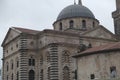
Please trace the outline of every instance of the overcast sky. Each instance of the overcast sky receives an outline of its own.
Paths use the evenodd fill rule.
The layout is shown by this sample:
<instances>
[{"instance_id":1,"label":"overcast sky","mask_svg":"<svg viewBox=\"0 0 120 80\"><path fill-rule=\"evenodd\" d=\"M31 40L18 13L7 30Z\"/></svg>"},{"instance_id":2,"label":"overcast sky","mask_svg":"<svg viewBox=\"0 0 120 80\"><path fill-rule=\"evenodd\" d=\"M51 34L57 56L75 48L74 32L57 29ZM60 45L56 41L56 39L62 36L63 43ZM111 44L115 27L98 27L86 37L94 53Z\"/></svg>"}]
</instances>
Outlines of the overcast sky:
<instances>
[{"instance_id":1,"label":"overcast sky","mask_svg":"<svg viewBox=\"0 0 120 80\"><path fill-rule=\"evenodd\" d=\"M53 23L56 19L60 11L65 7L74 3L74 0L0 0L0 44L1 44L8 30L11 26L18 27L28 28L38 30L48 29L52 29L52 25ZM89 8L94 14L96 18L97 19L101 22L99 23L104 26L112 32L114 32L114 28L112 19L111 12L115 11L115 0L82 0L83 5ZM2 58L2 49L0 46L0 58ZM0 61L0 65L1 67L1 63ZM77 3L77 0L76 1Z\"/></svg>"}]
</instances>

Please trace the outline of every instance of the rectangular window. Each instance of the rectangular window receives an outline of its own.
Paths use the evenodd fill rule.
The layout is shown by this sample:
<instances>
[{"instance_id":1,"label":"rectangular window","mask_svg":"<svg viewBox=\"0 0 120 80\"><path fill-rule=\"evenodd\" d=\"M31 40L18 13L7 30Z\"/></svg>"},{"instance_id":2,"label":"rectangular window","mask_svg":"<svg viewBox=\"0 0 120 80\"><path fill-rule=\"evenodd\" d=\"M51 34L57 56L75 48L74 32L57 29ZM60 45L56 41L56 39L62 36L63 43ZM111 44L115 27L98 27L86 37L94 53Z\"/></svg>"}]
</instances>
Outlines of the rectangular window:
<instances>
[{"instance_id":1,"label":"rectangular window","mask_svg":"<svg viewBox=\"0 0 120 80\"><path fill-rule=\"evenodd\" d=\"M29 66L35 66L35 59L29 59Z\"/></svg>"},{"instance_id":2,"label":"rectangular window","mask_svg":"<svg viewBox=\"0 0 120 80\"><path fill-rule=\"evenodd\" d=\"M115 78L117 75L116 67L115 66L111 66L113 67L110 67L110 72L111 78Z\"/></svg>"},{"instance_id":3,"label":"rectangular window","mask_svg":"<svg viewBox=\"0 0 120 80\"><path fill-rule=\"evenodd\" d=\"M19 61L17 61L17 69L19 66Z\"/></svg>"},{"instance_id":4,"label":"rectangular window","mask_svg":"<svg viewBox=\"0 0 120 80\"><path fill-rule=\"evenodd\" d=\"M35 59L32 59L32 66L35 66Z\"/></svg>"},{"instance_id":5,"label":"rectangular window","mask_svg":"<svg viewBox=\"0 0 120 80\"><path fill-rule=\"evenodd\" d=\"M13 64L12 62L11 68L13 71Z\"/></svg>"},{"instance_id":6,"label":"rectangular window","mask_svg":"<svg viewBox=\"0 0 120 80\"><path fill-rule=\"evenodd\" d=\"M93 74L91 74L90 77L91 79L95 79L95 75Z\"/></svg>"},{"instance_id":7,"label":"rectangular window","mask_svg":"<svg viewBox=\"0 0 120 80\"><path fill-rule=\"evenodd\" d=\"M31 66L31 59L29 59L29 66Z\"/></svg>"},{"instance_id":8,"label":"rectangular window","mask_svg":"<svg viewBox=\"0 0 120 80\"><path fill-rule=\"evenodd\" d=\"M43 80L44 74L43 76L44 72L43 74L43 68L40 72L40 80Z\"/></svg>"},{"instance_id":9,"label":"rectangular window","mask_svg":"<svg viewBox=\"0 0 120 80\"><path fill-rule=\"evenodd\" d=\"M17 79L15 80L19 80L19 72L17 72Z\"/></svg>"}]
</instances>

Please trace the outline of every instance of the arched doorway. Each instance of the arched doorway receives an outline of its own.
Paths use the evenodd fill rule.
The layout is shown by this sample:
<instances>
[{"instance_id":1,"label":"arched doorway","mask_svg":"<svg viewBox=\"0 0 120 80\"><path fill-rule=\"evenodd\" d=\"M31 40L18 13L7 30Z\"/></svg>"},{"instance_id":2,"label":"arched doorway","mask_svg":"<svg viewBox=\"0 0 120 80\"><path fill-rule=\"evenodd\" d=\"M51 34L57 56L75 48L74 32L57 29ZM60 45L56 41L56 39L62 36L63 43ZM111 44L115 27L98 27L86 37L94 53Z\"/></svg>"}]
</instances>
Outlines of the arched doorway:
<instances>
[{"instance_id":1,"label":"arched doorway","mask_svg":"<svg viewBox=\"0 0 120 80\"><path fill-rule=\"evenodd\" d=\"M32 70L30 70L29 73L29 80L35 80L35 72Z\"/></svg>"},{"instance_id":2,"label":"arched doorway","mask_svg":"<svg viewBox=\"0 0 120 80\"><path fill-rule=\"evenodd\" d=\"M70 80L70 72L68 67L66 65L63 70L63 80Z\"/></svg>"}]
</instances>

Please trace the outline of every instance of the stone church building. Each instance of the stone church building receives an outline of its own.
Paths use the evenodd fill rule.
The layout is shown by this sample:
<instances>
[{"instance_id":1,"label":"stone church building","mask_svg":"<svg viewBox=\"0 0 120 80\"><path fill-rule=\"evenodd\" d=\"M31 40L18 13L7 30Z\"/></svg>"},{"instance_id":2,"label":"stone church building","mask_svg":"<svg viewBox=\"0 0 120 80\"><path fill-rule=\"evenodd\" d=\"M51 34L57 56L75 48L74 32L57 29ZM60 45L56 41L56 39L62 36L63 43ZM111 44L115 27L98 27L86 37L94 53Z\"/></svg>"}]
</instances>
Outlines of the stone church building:
<instances>
[{"instance_id":1,"label":"stone church building","mask_svg":"<svg viewBox=\"0 0 120 80\"><path fill-rule=\"evenodd\" d=\"M64 8L59 14L56 20L53 24L53 30L50 30L46 29L42 31L36 30L27 29L18 27L11 27L8 31L2 44L3 50L3 65L2 80L77 80L75 79L82 80L89 80L95 77L94 73L90 73L92 69L94 72L94 66L90 68L89 69L91 63L92 66L92 62L90 55L86 56L85 53L94 50L93 48L96 48L98 52L103 48L105 48L101 46L109 45L119 45L120 28L120 0L116 0L117 10L112 14L114 19L115 27L115 34L114 34L104 27L105 26L100 25L99 20L96 19L94 14L91 11L91 10L86 7L82 4L81 0L79 0L77 5L76 3L75 3ZM120 54L116 54L118 55L114 55L114 58L119 59L118 61L117 59L115 63L113 58L111 59L116 65L119 61L120 63L120 59L116 57L120 55ZM119 52L120 46L117 46L115 50L109 51L109 53L114 53L117 48L117 52L118 50ZM101 68L101 65L97 66ZM101 73L103 75L107 73ZM105 78L107 78L108 76L107 74ZM108 48L105 49L111 48L108 46L107 46ZM100 76L99 78L104 78ZM98 58L96 58L96 62ZM85 72L86 70L87 74ZM91 77L88 76L91 75Z\"/></svg>"}]
</instances>

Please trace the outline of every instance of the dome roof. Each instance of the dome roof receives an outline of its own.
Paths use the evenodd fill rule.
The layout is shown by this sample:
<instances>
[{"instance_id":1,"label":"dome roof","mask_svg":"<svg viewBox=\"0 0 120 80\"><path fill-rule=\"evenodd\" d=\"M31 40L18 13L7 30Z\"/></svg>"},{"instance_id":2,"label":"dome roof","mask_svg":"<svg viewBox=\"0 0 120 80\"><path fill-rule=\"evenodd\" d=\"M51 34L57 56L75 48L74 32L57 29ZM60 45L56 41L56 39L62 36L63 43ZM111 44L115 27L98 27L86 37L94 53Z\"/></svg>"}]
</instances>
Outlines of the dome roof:
<instances>
[{"instance_id":1,"label":"dome roof","mask_svg":"<svg viewBox=\"0 0 120 80\"><path fill-rule=\"evenodd\" d=\"M86 7L82 5L80 5L74 4L76 5L72 5L68 6L61 11L57 18L57 21L62 19L69 18L80 17L84 17L91 18L95 19L95 17L91 11Z\"/></svg>"}]
</instances>

